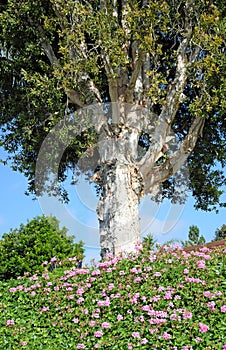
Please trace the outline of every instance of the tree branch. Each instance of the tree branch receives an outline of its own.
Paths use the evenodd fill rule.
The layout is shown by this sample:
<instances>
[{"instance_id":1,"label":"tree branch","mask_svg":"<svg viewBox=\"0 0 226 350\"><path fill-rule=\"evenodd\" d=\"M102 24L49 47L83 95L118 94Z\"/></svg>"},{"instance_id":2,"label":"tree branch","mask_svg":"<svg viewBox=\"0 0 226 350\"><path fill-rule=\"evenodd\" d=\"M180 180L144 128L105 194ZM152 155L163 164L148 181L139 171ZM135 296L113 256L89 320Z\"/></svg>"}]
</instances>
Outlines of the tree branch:
<instances>
[{"instance_id":1,"label":"tree branch","mask_svg":"<svg viewBox=\"0 0 226 350\"><path fill-rule=\"evenodd\" d=\"M136 61L135 62L133 72L126 90L125 94L126 102L129 103L133 103L133 97L137 80L141 70L141 68L143 64L143 60L145 56L144 53L140 53L140 54Z\"/></svg>"},{"instance_id":2,"label":"tree branch","mask_svg":"<svg viewBox=\"0 0 226 350\"><path fill-rule=\"evenodd\" d=\"M205 123L205 119L198 116L193 122L190 128L189 132L185 138L181 143L179 149L172 154L162 165L153 167L148 169L144 172L144 168L142 173L144 180L145 186L144 190L146 194L151 193L153 188L159 184L163 182L178 171L186 161L188 157L193 150L196 144L198 137L202 135L203 128Z\"/></svg>"},{"instance_id":3,"label":"tree branch","mask_svg":"<svg viewBox=\"0 0 226 350\"><path fill-rule=\"evenodd\" d=\"M152 136L152 145L141 161L139 162L139 166L145 168L148 166L150 169L161 156L162 154L161 150L166 142L166 138L176 114L180 103L182 94L187 81L187 50L192 34L192 21L191 16L193 9L193 4L194 0L188 0L185 6L186 19L185 22L185 32L184 37L179 46L177 52L177 59L176 72L174 80L171 84L168 90L163 107L157 121L154 133Z\"/></svg>"}]
</instances>

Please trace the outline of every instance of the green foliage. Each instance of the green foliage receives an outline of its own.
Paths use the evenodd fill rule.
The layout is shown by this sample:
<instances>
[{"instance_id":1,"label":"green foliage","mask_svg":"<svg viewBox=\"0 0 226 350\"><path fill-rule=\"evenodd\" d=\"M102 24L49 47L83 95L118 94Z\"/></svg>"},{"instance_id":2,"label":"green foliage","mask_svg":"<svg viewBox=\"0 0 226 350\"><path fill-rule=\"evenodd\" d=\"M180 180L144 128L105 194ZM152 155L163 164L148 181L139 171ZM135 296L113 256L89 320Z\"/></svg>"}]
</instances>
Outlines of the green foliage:
<instances>
[{"instance_id":1,"label":"green foliage","mask_svg":"<svg viewBox=\"0 0 226 350\"><path fill-rule=\"evenodd\" d=\"M59 221L54 217L39 216L31 220L25 225L21 224L19 229L12 230L7 234L3 234L2 238L0 241L0 280L6 280L20 276L27 272L34 272L37 270L43 270L43 262L55 257L62 259L75 256L79 259L83 258L84 251L82 242L73 244L74 236L66 236L67 230L64 226L61 230L59 227Z\"/></svg>"},{"instance_id":2,"label":"green foliage","mask_svg":"<svg viewBox=\"0 0 226 350\"><path fill-rule=\"evenodd\" d=\"M153 249L155 245L156 241L157 242L152 233L150 233L144 237L143 240L143 245L144 249L149 250Z\"/></svg>"},{"instance_id":3,"label":"green foliage","mask_svg":"<svg viewBox=\"0 0 226 350\"><path fill-rule=\"evenodd\" d=\"M224 223L221 228L218 228L215 232L215 236L213 240L213 241L220 240L226 238L226 226Z\"/></svg>"},{"instance_id":4,"label":"green foliage","mask_svg":"<svg viewBox=\"0 0 226 350\"><path fill-rule=\"evenodd\" d=\"M183 242L183 246L191 246L200 244L204 244L205 243L205 239L203 235L200 236L200 232L198 227L194 225L193 225L189 227L188 241Z\"/></svg>"},{"instance_id":5,"label":"green foliage","mask_svg":"<svg viewBox=\"0 0 226 350\"><path fill-rule=\"evenodd\" d=\"M109 257L103 262L97 264L96 268L76 269L73 265L69 267L62 265L62 270L57 269L50 273L30 275L19 280L11 280L7 282L0 282L0 348L16 350L24 348L29 350L78 349L109 349L114 350L137 349L181 349L185 348L222 350L225 343L226 326L225 321L226 306L225 301L225 265L224 247L211 251L204 247L201 251L188 254L179 248L170 249L163 247L156 251L142 250L142 246L138 245L136 254L131 254L125 259L121 257L113 258Z\"/></svg>"}]
</instances>

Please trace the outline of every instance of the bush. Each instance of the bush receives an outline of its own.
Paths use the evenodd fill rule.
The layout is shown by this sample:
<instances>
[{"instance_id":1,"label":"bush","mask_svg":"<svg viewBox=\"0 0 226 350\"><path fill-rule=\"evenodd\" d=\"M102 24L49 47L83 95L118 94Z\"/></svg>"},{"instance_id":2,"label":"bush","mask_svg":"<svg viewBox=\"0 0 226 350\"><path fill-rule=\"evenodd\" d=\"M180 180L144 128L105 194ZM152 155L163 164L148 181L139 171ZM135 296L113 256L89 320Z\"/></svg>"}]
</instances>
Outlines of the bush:
<instances>
[{"instance_id":1,"label":"bush","mask_svg":"<svg viewBox=\"0 0 226 350\"><path fill-rule=\"evenodd\" d=\"M33 272L43 269L42 263L54 257L61 259L68 257L76 256L82 260L84 251L83 242L73 243L74 236L66 236L67 228L63 227L61 230L59 227L59 221L54 217L39 216L31 220L25 225L21 224L19 229L11 230L9 234L4 234L0 243L0 280L7 280L11 278L15 278L22 275L26 272Z\"/></svg>"}]
</instances>

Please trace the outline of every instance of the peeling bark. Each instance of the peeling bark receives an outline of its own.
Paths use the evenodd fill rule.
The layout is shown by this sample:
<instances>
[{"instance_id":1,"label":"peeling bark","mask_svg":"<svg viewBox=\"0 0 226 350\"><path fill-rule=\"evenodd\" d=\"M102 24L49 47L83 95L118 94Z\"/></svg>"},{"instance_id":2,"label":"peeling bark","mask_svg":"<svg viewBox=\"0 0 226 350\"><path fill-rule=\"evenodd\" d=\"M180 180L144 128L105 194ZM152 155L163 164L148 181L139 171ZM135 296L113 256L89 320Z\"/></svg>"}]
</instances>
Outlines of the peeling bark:
<instances>
[{"instance_id":1,"label":"peeling bark","mask_svg":"<svg viewBox=\"0 0 226 350\"><path fill-rule=\"evenodd\" d=\"M105 165L102 174L103 187L97 210L100 232L101 257L103 258L107 253L112 253L116 255L123 250L128 251L132 250L136 241L140 239L139 215L138 208L140 197L142 193L142 185L137 170L133 165L116 162Z\"/></svg>"}]
</instances>

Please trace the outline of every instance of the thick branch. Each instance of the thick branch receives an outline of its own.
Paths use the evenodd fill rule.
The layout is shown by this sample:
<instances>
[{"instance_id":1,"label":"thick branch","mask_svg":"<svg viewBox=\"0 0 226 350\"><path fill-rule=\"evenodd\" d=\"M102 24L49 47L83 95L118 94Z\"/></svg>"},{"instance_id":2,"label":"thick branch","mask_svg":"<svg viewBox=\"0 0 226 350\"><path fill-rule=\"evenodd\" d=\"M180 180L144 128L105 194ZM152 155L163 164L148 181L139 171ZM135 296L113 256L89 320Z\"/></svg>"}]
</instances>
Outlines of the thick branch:
<instances>
[{"instance_id":1,"label":"thick branch","mask_svg":"<svg viewBox=\"0 0 226 350\"><path fill-rule=\"evenodd\" d=\"M172 154L162 165L153 167L148 169L143 170L142 174L144 179L145 187L145 193L151 193L153 187L157 186L158 184L163 182L176 173L182 166L186 161L188 157L193 150L196 144L198 137L202 135L203 128L205 123L205 118L196 118L193 122L190 128L189 132L185 138L181 143L179 149Z\"/></svg>"},{"instance_id":2,"label":"thick branch","mask_svg":"<svg viewBox=\"0 0 226 350\"><path fill-rule=\"evenodd\" d=\"M156 125L154 134L152 136L152 145L146 154L138 165L151 168L161 155L161 151L163 147L166 142L166 137L169 132L171 126L177 112L183 91L187 81L187 49L191 38L192 32L192 22L191 17L193 2L193 0L187 2L185 9L187 16L185 24L185 32L184 37L179 46L177 52L177 61L176 72L174 80L171 84L167 93L164 104Z\"/></svg>"}]
</instances>

